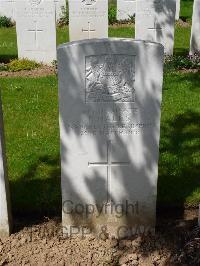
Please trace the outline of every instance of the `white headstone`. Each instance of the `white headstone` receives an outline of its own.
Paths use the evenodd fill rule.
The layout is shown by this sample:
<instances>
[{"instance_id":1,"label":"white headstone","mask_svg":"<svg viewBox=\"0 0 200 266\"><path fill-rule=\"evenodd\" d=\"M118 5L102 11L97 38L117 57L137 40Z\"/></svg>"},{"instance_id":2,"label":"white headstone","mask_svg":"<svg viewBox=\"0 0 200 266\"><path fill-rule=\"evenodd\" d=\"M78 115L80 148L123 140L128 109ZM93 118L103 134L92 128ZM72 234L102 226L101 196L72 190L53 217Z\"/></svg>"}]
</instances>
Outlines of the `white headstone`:
<instances>
[{"instance_id":1,"label":"white headstone","mask_svg":"<svg viewBox=\"0 0 200 266\"><path fill-rule=\"evenodd\" d=\"M104 38L108 37L108 0L69 0L69 31L70 41L85 39L98 38Z\"/></svg>"},{"instance_id":2,"label":"white headstone","mask_svg":"<svg viewBox=\"0 0 200 266\"><path fill-rule=\"evenodd\" d=\"M155 222L159 147L160 125L160 108L162 92L163 68L163 46L159 44L129 39L114 39L98 39L75 42L63 45L58 48L59 103L60 107L61 168L62 184L63 218L64 233L69 235L73 232L83 233L86 227L99 233L105 229L110 235L118 237L137 233L141 230L149 231L154 230Z\"/></svg>"},{"instance_id":3,"label":"white headstone","mask_svg":"<svg viewBox=\"0 0 200 266\"><path fill-rule=\"evenodd\" d=\"M56 14L56 21L57 21L62 17L63 7L66 11L66 0L54 0L55 4Z\"/></svg>"},{"instance_id":4,"label":"white headstone","mask_svg":"<svg viewBox=\"0 0 200 266\"><path fill-rule=\"evenodd\" d=\"M176 17L175 15L177 21L178 19L179 21L180 13L180 0L176 0Z\"/></svg>"},{"instance_id":5,"label":"white headstone","mask_svg":"<svg viewBox=\"0 0 200 266\"><path fill-rule=\"evenodd\" d=\"M130 18L134 16L136 12L136 1L138 0L117 0L117 19L120 20L130 20Z\"/></svg>"},{"instance_id":6,"label":"white headstone","mask_svg":"<svg viewBox=\"0 0 200 266\"><path fill-rule=\"evenodd\" d=\"M1 97L0 100L0 237L4 237L9 236L11 229L11 217L10 200L9 189L7 176L6 159L4 143L4 136L3 117L2 108Z\"/></svg>"},{"instance_id":7,"label":"white headstone","mask_svg":"<svg viewBox=\"0 0 200 266\"><path fill-rule=\"evenodd\" d=\"M5 16L12 19L13 20L15 20L15 0L0 0L0 16Z\"/></svg>"},{"instance_id":8,"label":"white headstone","mask_svg":"<svg viewBox=\"0 0 200 266\"><path fill-rule=\"evenodd\" d=\"M38 62L42 62L48 64L52 63L52 61L56 59L56 33L55 10L55 5L54 0L50 1L46 0L31 0L27 1L21 0L16 0L16 29L17 33L18 55L19 58L27 58Z\"/></svg>"},{"instance_id":9,"label":"white headstone","mask_svg":"<svg viewBox=\"0 0 200 266\"><path fill-rule=\"evenodd\" d=\"M194 0L193 10L192 23L191 35L190 44L190 53L191 55L196 54L194 53L200 54L200 0Z\"/></svg>"},{"instance_id":10,"label":"white headstone","mask_svg":"<svg viewBox=\"0 0 200 266\"><path fill-rule=\"evenodd\" d=\"M136 19L135 32L135 39L147 40L156 42L160 43L164 46L165 50L165 54L169 55L173 55L174 39L175 16L176 4L175 0L148 0L142 1L144 0L138 0L137 3Z\"/></svg>"}]
</instances>

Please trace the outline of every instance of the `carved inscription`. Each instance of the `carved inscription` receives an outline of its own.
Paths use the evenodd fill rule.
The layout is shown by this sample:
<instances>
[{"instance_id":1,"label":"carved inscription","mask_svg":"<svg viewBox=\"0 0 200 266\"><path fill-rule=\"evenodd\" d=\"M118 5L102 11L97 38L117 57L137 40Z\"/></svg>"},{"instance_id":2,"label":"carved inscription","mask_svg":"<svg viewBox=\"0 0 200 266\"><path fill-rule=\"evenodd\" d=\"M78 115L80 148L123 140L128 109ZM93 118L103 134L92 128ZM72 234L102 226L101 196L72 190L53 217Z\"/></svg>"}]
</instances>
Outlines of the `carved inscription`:
<instances>
[{"instance_id":1,"label":"carved inscription","mask_svg":"<svg viewBox=\"0 0 200 266\"><path fill-rule=\"evenodd\" d=\"M34 6L38 6L41 2L43 0L29 0L30 5Z\"/></svg>"},{"instance_id":2,"label":"carved inscription","mask_svg":"<svg viewBox=\"0 0 200 266\"><path fill-rule=\"evenodd\" d=\"M100 125L94 124L87 125L83 124L75 123L66 124L67 128L76 132L80 134L81 135L91 135L108 136L119 135L117 136L124 135L137 135L141 134L147 129L151 127L155 126L151 121L143 123L139 122L138 122L130 124L108 124L108 123Z\"/></svg>"},{"instance_id":3,"label":"carved inscription","mask_svg":"<svg viewBox=\"0 0 200 266\"><path fill-rule=\"evenodd\" d=\"M52 17L54 14L54 10L53 12L52 8L49 8L48 5L44 7L44 2L43 4L42 0L38 1L37 0L33 0L28 2L30 4L28 5L25 4L20 10L17 10L17 15L18 17L31 18L37 19L38 18Z\"/></svg>"},{"instance_id":4,"label":"carved inscription","mask_svg":"<svg viewBox=\"0 0 200 266\"><path fill-rule=\"evenodd\" d=\"M95 6L89 5L85 5L85 6L77 8L78 9L72 9L70 15L72 17L82 17L99 18L104 17L106 15L106 11L100 9Z\"/></svg>"},{"instance_id":5,"label":"carved inscription","mask_svg":"<svg viewBox=\"0 0 200 266\"><path fill-rule=\"evenodd\" d=\"M115 55L106 55L90 56L86 56L85 68L85 72L86 78L85 85L86 94L85 92L86 103L93 102L135 102L135 91L134 87L135 77L135 55L121 55L117 54Z\"/></svg>"},{"instance_id":6,"label":"carved inscription","mask_svg":"<svg viewBox=\"0 0 200 266\"><path fill-rule=\"evenodd\" d=\"M82 0L82 3L86 5L86 6L90 6L96 3L96 0Z\"/></svg>"}]
</instances>

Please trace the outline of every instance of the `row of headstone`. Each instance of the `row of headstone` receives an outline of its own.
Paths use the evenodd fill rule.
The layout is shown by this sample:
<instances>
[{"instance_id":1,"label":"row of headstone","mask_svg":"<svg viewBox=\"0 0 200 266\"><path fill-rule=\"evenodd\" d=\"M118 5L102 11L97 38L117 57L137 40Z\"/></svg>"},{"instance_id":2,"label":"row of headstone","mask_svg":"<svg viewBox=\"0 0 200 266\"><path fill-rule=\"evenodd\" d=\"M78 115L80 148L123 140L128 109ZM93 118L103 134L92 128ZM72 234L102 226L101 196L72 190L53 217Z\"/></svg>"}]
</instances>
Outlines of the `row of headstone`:
<instances>
[{"instance_id":1,"label":"row of headstone","mask_svg":"<svg viewBox=\"0 0 200 266\"><path fill-rule=\"evenodd\" d=\"M166 55L173 55L174 38L175 16L176 4L176 0L169 0L153 1L139 0L136 5L134 5L134 9L128 11L133 12L136 10L135 29L136 32L135 37L137 39L147 40L151 41L158 42L164 45ZM69 0L69 19L70 23L69 26L70 40L73 41L82 39L101 38L108 37L108 4L107 0L96 1L94 0L77 1ZM120 0L122 5L128 9L128 6L132 6L136 1L126 1L126 5L124 4L125 0ZM120 16L123 17L125 13L121 12Z\"/></svg>"},{"instance_id":2,"label":"row of headstone","mask_svg":"<svg viewBox=\"0 0 200 266\"><path fill-rule=\"evenodd\" d=\"M15 13L17 34L18 54L18 58L27 58L48 64L52 63L56 58L56 26L55 17L56 9L55 0L41 0L20 1L15 0ZM175 18L175 12L177 4L177 0L159 0L161 1L151 0L147 1L143 0L137 0L135 6L137 14L135 20L135 39L147 40L162 43L165 49L165 54L169 55L173 55ZM93 0L69 0L69 29L70 41L74 41L82 39L101 38L108 38L108 0L103 0L99 1ZM193 21L191 43L191 54L199 50L198 12L198 0L194 4ZM125 3L130 6L130 0ZM60 0L56 3L62 3Z\"/></svg>"},{"instance_id":3,"label":"row of headstone","mask_svg":"<svg viewBox=\"0 0 200 266\"><path fill-rule=\"evenodd\" d=\"M56 23L55 19L56 9L55 1L60 4L62 0L15 0L15 14L17 35L18 53L18 58L27 58L48 64L52 63L56 58ZM178 2L177 0L148 0L137 0L134 8L136 9L135 28L135 38L157 42L163 44L165 50L165 54L169 55L173 55L174 38L175 16L176 7ZM93 0L69 0L69 29L70 41L74 41L82 39L101 38L108 38L108 0L103 0L99 1ZM200 43L199 38L199 0L195 0L194 5L192 30L191 39L191 46L190 50L192 54L199 51L199 47ZM127 5L134 4L130 1L126 1ZM7 1L7 4L14 3Z\"/></svg>"},{"instance_id":4,"label":"row of headstone","mask_svg":"<svg viewBox=\"0 0 200 266\"><path fill-rule=\"evenodd\" d=\"M1 16L5 16L12 19L14 22L16 19L16 10L15 12L16 3L20 2L18 1L20 0L0 0L0 14ZM66 8L66 0L53 0L55 5L56 18L56 22L57 21L62 17L63 11L62 12L63 7ZM41 0L36 0L34 1L36 4L41 2ZM27 2L29 2L28 0Z\"/></svg>"}]
</instances>

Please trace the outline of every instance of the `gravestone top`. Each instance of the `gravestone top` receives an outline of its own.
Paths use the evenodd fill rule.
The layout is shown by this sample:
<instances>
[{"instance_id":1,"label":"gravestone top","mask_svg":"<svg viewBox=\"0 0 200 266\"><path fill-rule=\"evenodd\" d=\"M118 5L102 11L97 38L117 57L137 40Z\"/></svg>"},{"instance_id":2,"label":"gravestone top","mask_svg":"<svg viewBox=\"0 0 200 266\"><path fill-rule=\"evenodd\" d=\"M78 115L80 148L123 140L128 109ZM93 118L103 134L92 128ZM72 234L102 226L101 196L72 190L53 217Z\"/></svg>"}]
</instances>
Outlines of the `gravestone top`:
<instances>
[{"instance_id":1,"label":"gravestone top","mask_svg":"<svg viewBox=\"0 0 200 266\"><path fill-rule=\"evenodd\" d=\"M98 38L104 38L108 37L108 0L80 0L72 1L74 0L69 0L69 31L70 41L74 41L83 39Z\"/></svg>"},{"instance_id":2,"label":"gravestone top","mask_svg":"<svg viewBox=\"0 0 200 266\"><path fill-rule=\"evenodd\" d=\"M16 1L16 28L17 34L18 54L19 58L26 58L47 64L51 64L56 58L56 34L55 5L55 1L41 0L32 0L26 1Z\"/></svg>"},{"instance_id":3,"label":"gravestone top","mask_svg":"<svg viewBox=\"0 0 200 266\"><path fill-rule=\"evenodd\" d=\"M1 16L5 16L12 19L13 20L15 20L15 4L16 0L1 0L0 3L0 14Z\"/></svg>"},{"instance_id":4,"label":"gravestone top","mask_svg":"<svg viewBox=\"0 0 200 266\"><path fill-rule=\"evenodd\" d=\"M176 8L176 0L165 0L155 1L151 0L151 1L138 0L137 5L135 25L135 38L138 39L153 41L160 43L164 46L165 50L165 54L169 55L173 55L174 39L175 16Z\"/></svg>"},{"instance_id":5,"label":"gravestone top","mask_svg":"<svg viewBox=\"0 0 200 266\"><path fill-rule=\"evenodd\" d=\"M95 39L78 41L58 46L59 107L60 112L61 168L63 209L63 226L65 234L71 233L70 229L78 226L78 232L85 226L98 234L105 225L110 235L117 237L131 233L137 226L144 226L146 231L155 230L156 196L160 126L160 109L162 90L163 68L163 54L164 50L161 44L137 40L112 38L108 39ZM131 226L129 232L118 234L118 228ZM133 206L119 217L118 209L120 205L122 209Z\"/></svg>"},{"instance_id":6,"label":"gravestone top","mask_svg":"<svg viewBox=\"0 0 200 266\"><path fill-rule=\"evenodd\" d=\"M153 45L158 46L161 48L163 47L163 45L153 41L144 40L136 39L133 40L132 38L122 38L113 37L109 38L95 38L79 40L65 43L58 45L57 49L63 49L64 47L68 47L83 44L87 44L104 43L110 43L114 42L115 43L119 42L119 43L123 42L128 43L132 43L134 40L134 43L140 43L145 45L145 44L149 46L149 45Z\"/></svg>"}]
</instances>

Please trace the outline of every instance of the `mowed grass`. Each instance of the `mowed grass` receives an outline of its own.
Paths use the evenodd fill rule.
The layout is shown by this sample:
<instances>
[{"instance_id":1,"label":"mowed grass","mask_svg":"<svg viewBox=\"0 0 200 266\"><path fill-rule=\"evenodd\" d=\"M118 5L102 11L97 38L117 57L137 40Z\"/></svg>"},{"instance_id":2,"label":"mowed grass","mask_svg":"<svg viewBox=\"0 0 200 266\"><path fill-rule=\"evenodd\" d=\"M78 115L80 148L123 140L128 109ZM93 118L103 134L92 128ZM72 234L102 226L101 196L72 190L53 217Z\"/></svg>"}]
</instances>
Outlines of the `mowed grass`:
<instances>
[{"instance_id":1,"label":"mowed grass","mask_svg":"<svg viewBox=\"0 0 200 266\"><path fill-rule=\"evenodd\" d=\"M59 205L60 195L60 180L59 145L58 122L57 83L57 79L53 75L45 78L6 78L0 79L3 105L6 141L7 155L9 178L11 182L11 192L13 209L16 211L24 210L32 212L34 211L57 210Z\"/></svg>"},{"instance_id":2,"label":"mowed grass","mask_svg":"<svg viewBox=\"0 0 200 266\"><path fill-rule=\"evenodd\" d=\"M11 190L13 209L17 212L31 212L38 211L44 213L55 212L59 212L61 208L60 181L59 134L58 117L57 77L53 76L40 78L0 78L1 85L4 116L9 178L11 182ZM200 128L200 105L199 107L200 96L199 91L200 77L199 73L166 73L164 80L162 111L160 152L159 168L158 201L158 206L197 206L200 201L200 180L199 176L200 168L200 140L199 136Z\"/></svg>"},{"instance_id":3,"label":"mowed grass","mask_svg":"<svg viewBox=\"0 0 200 266\"><path fill-rule=\"evenodd\" d=\"M183 21L191 21L193 10L193 0L182 0L181 2L180 17Z\"/></svg>"}]
</instances>

